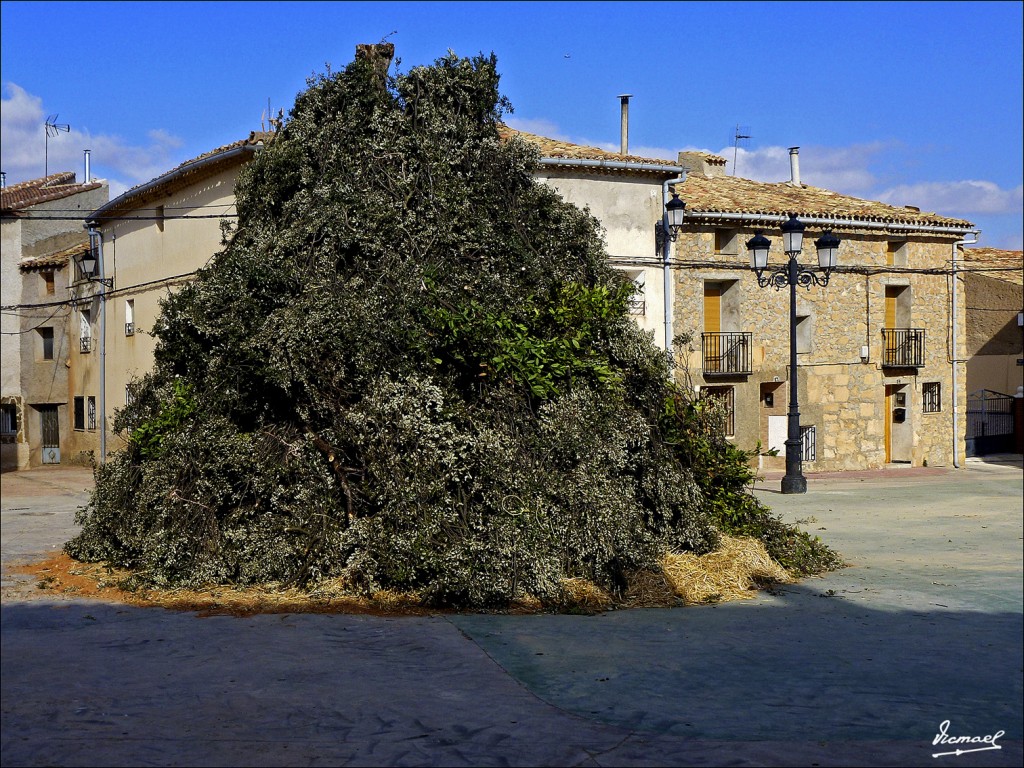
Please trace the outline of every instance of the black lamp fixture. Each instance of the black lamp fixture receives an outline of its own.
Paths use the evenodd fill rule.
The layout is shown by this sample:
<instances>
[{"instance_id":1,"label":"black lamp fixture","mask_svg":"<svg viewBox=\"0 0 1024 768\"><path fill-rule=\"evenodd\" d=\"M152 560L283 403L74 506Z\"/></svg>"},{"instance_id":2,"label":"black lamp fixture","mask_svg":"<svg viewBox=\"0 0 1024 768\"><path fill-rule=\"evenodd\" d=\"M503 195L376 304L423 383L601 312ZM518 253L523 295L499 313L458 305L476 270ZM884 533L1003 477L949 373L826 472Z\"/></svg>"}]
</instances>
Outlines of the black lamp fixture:
<instances>
[{"instance_id":1,"label":"black lamp fixture","mask_svg":"<svg viewBox=\"0 0 1024 768\"><path fill-rule=\"evenodd\" d=\"M682 228L685 216L685 202L679 199L678 194L673 192L672 198L665 206L663 221L657 222L655 226L656 234L656 243L659 251L661 251L666 241L676 241L680 230Z\"/></svg>"},{"instance_id":2,"label":"black lamp fixture","mask_svg":"<svg viewBox=\"0 0 1024 768\"><path fill-rule=\"evenodd\" d=\"M790 214L789 219L782 224L783 249L788 258L786 265L765 276L771 243L760 230L746 244L750 257L751 269L755 272L759 286L763 288L771 286L778 290L785 286L790 288L790 393L786 447L786 474L782 481L781 490L783 494L806 493L807 485L802 470L803 443L799 418L796 330L796 289L798 285L808 289L813 285L827 286L831 274L837 265L840 240L828 229L815 242L821 274L800 265L797 260L802 250L805 225L794 214Z\"/></svg>"},{"instance_id":3,"label":"black lamp fixture","mask_svg":"<svg viewBox=\"0 0 1024 768\"><path fill-rule=\"evenodd\" d=\"M96 276L98 264L98 260L95 248L93 245L93 237L91 233L90 238L90 249L79 259L79 264L82 277L88 282L99 283L105 286L109 289L113 290L113 278L102 278Z\"/></svg>"},{"instance_id":4,"label":"black lamp fixture","mask_svg":"<svg viewBox=\"0 0 1024 768\"><path fill-rule=\"evenodd\" d=\"M787 264L765 278L762 274L766 271L771 242L760 229L746 244L750 258L750 266L757 276L760 287L774 286L777 290L790 283L790 272L795 272L794 278L797 285L807 288L812 284L823 286L828 284L832 272L837 265L840 240L829 230L825 230L821 236L814 241L817 252L820 275L802 266L796 260L802 251L805 226L794 214L790 214L790 218L782 224L781 229L783 236L783 249L789 260Z\"/></svg>"}]
</instances>

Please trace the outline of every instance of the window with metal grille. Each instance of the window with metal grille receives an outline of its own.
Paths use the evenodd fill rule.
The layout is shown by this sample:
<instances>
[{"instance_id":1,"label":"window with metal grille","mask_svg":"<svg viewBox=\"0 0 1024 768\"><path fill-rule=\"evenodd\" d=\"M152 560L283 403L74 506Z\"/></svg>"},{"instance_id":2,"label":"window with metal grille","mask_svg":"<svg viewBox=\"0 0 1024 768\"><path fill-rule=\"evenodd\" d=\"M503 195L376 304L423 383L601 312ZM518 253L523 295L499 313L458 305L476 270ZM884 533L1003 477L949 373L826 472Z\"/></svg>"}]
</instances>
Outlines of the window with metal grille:
<instances>
[{"instance_id":1,"label":"window with metal grille","mask_svg":"<svg viewBox=\"0 0 1024 768\"><path fill-rule=\"evenodd\" d=\"M808 426L801 426L802 461L808 462L816 460L816 429L813 424Z\"/></svg>"},{"instance_id":2,"label":"window with metal grille","mask_svg":"<svg viewBox=\"0 0 1024 768\"><path fill-rule=\"evenodd\" d=\"M95 430L97 425L96 404L96 398L90 395L87 399L87 405L88 427L89 430Z\"/></svg>"},{"instance_id":3,"label":"window with metal grille","mask_svg":"<svg viewBox=\"0 0 1024 768\"><path fill-rule=\"evenodd\" d=\"M723 409L721 430L725 436L733 436L735 432L735 406L734 387L728 386L716 386L712 387L702 387L700 393L701 399L715 399L720 403Z\"/></svg>"},{"instance_id":4,"label":"window with metal grille","mask_svg":"<svg viewBox=\"0 0 1024 768\"><path fill-rule=\"evenodd\" d=\"M17 407L13 404L3 404L0 408L0 435L7 437L16 436L18 430Z\"/></svg>"},{"instance_id":5,"label":"window with metal grille","mask_svg":"<svg viewBox=\"0 0 1024 768\"><path fill-rule=\"evenodd\" d=\"M941 382L927 382L922 384L922 410L926 413L935 413L941 411Z\"/></svg>"},{"instance_id":6,"label":"window with metal grille","mask_svg":"<svg viewBox=\"0 0 1024 768\"><path fill-rule=\"evenodd\" d=\"M76 396L74 399L74 430L85 430L85 398L81 396Z\"/></svg>"}]
</instances>

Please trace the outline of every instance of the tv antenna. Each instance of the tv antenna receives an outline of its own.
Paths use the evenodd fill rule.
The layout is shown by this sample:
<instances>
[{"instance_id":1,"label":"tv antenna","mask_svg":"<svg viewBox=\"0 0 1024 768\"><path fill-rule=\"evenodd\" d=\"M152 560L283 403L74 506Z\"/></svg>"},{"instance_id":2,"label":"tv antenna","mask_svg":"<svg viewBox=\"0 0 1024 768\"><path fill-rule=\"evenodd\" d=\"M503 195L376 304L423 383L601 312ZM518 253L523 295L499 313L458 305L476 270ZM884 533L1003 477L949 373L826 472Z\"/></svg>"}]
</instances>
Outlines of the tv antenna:
<instances>
[{"instance_id":1,"label":"tv antenna","mask_svg":"<svg viewBox=\"0 0 1024 768\"><path fill-rule=\"evenodd\" d=\"M70 124L61 124L55 123L59 115L55 114L47 117L44 127L45 134L44 149L44 177L48 175L48 141L51 136L55 137L61 132L70 132Z\"/></svg>"},{"instance_id":2,"label":"tv antenna","mask_svg":"<svg viewBox=\"0 0 1024 768\"><path fill-rule=\"evenodd\" d=\"M751 139L750 128L737 125L735 130L734 139L734 158L733 162L732 175L736 175L738 149L739 143L742 140Z\"/></svg>"}]
</instances>

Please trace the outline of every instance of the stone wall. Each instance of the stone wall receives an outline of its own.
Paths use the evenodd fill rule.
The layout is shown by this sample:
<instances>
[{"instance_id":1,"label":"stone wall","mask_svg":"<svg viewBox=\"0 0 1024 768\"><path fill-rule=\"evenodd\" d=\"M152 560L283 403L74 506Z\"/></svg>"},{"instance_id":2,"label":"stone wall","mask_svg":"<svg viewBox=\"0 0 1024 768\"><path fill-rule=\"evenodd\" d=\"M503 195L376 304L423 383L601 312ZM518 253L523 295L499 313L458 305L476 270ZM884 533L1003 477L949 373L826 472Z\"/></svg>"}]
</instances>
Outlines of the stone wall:
<instances>
[{"instance_id":1,"label":"stone wall","mask_svg":"<svg viewBox=\"0 0 1024 768\"><path fill-rule=\"evenodd\" d=\"M952 240L920 236L907 244L899 266L886 264L887 243L897 238L871 231L841 231L840 267L826 286L797 287L799 395L802 426L815 426L816 459L805 463L805 472L875 468L894 462L936 466L954 462L954 439L963 457L965 391L964 366L958 362L957 434L954 438L953 401L953 358L964 359L963 312L955 349L950 334ZM677 243L675 281L675 320L677 332L690 331L694 338L682 360L694 387L734 386L736 424L734 440L741 448L782 448L789 394L789 289L760 288L750 268L744 244L754 233L753 229L737 231L728 253L716 252L714 226L691 225ZM704 326L704 283L713 281L724 287L721 302L721 331L750 332L751 374L716 377L703 371L700 341ZM902 290L897 327L924 330L924 363L921 367L894 368L883 365L886 285ZM925 414L922 388L925 383L939 385L939 411ZM780 236L766 233L773 241L768 273L786 263ZM895 394L904 395L905 421L895 423L886 407L886 387L892 395L888 408L895 408ZM821 233L807 229L801 265L817 264L812 241ZM783 467L781 457L761 459L762 468Z\"/></svg>"}]
</instances>

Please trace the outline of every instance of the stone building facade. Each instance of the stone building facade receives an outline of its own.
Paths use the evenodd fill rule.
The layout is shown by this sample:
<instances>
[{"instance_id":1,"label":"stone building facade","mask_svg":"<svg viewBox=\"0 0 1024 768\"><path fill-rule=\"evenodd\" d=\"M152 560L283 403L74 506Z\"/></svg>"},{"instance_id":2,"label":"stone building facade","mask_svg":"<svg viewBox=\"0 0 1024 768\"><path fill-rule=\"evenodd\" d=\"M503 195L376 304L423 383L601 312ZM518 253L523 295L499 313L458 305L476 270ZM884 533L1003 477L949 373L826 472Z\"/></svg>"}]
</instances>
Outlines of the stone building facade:
<instances>
[{"instance_id":1,"label":"stone building facade","mask_svg":"<svg viewBox=\"0 0 1024 768\"><path fill-rule=\"evenodd\" d=\"M806 225L801 265L817 267L814 242L826 228L841 238L838 265L826 286L797 287L796 322L798 390L806 472L876 468L894 464L942 466L957 465L964 458L965 348L963 284L953 282L952 265L959 252L956 244L972 231L969 222L853 198L801 184L798 179L772 184L725 176L723 158L695 153L680 153L679 164L687 169L687 179L674 189L687 204L687 220L674 253L676 331L688 339L679 355L681 374L700 392L724 399L731 414L724 428L737 446L779 450L779 456L760 456L761 468L783 468L789 396L789 289L761 288L750 266L746 242L761 230L772 242L767 274L786 264L779 227L793 213Z\"/></svg>"},{"instance_id":2,"label":"stone building facade","mask_svg":"<svg viewBox=\"0 0 1024 768\"><path fill-rule=\"evenodd\" d=\"M63 172L5 187L0 194L2 213L2 374L0 448L3 469L23 469L45 463L59 463L67 458L73 430L73 414L69 411L68 366L72 355L70 322L72 314L68 289L74 259L87 247L88 236L82 226L84 216L110 198L106 181L77 182L74 172Z\"/></svg>"},{"instance_id":3,"label":"stone building facade","mask_svg":"<svg viewBox=\"0 0 1024 768\"><path fill-rule=\"evenodd\" d=\"M1024 311L1024 252L989 248L966 248L963 252L963 278L966 299L965 318L967 333L967 394L984 390L1013 395L1024 385L1024 367L1018 361L1024 358L1024 327L1021 315Z\"/></svg>"}]
</instances>

